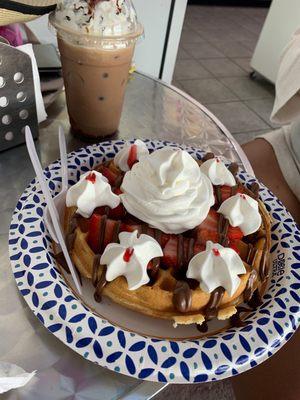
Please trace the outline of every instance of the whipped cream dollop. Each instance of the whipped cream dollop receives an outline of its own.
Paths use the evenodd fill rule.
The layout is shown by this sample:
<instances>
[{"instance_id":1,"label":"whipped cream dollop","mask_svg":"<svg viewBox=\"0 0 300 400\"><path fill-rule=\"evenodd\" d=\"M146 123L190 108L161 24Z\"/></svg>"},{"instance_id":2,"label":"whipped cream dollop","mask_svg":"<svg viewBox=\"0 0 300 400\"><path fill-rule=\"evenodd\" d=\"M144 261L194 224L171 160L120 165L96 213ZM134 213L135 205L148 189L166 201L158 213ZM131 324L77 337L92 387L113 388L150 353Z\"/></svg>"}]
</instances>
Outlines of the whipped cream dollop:
<instances>
[{"instance_id":1,"label":"whipped cream dollop","mask_svg":"<svg viewBox=\"0 0 300 400\"><path fill-rule=\"evenodd\" d=\"M112 192L111 187L106 178L100 173L96 171L91 171L83 174L75 185L70 187L68 190L66 198L66 203L67 207L76 206L77 208L77 213L81 215L85 218L89 218L92 214L95 208L103 206L108 206L113 209L120 204L120 198Z\"/></svg>"},{"instance_id":2,"label":"whipped cream dollop","mask_svg":"<svg viewBox=\"0 0 300 400\"><path fill-rule=\"evenodd\" d=\"M125 174L121 188L123 194L120 195L123 204L128 212L141 220L166 233L178 234L193 228L200 224L207 216L210 208L215 202L212 185L208 178L201 172L199 166L189 153L185 151L169 147L165 147L152 153L148 156L141 156L140 161L133 166L132 169Z\"/></svg>"},{"instance_id":3,"label":"whipped cream dollop","mask_svg":"<svg viewBox=\"0 0 300 400\"><path fill-rule=\"evenodd\" d=\"M210 293L220 286L224 288L230 297L235 293L239 286L241 281L238 275L247 273L245 267L240 257L233 249L224 247L219 244L208 241L206 245L206 250L199 253L194 256L189 263L188 269L186 275L189 278L194 279L199 281L201 289L206 293Z\"/></svg>"},{"instance_id":4,"label":"whipped cream dollop","mask_svg":"<svg viewBox=\"0 0 300 400\"><path fill-rule=\"evenodd\" d=\"M201 171L209 178L213 185L226 185L232 187L236 185L236 181L234 176L233 175L228 169L224 163L218 158L213 158L204 162L200 167Z\"/></svg>"},{"instance_id":5,"label":"whipped cream dollop","mask_svg":"<svg viewBox=\"0 0 300 400\"><path fill-rule=\"evenodd\" d=\"M131 158L132 158L138 161L142 155L148 155L149 153L146 144L142 141L138 139L133 143L135 144L126 144L117 154L114 159L114 163L123 171L126 172L130 170L132 166L131 163Z\"/></svg>"},{"instance_id":6,"label":"whipped cream dollop","mask_svg":"<svg viewBox=\"0 0 300 400\"><path fill-rule=\"evenodd\" d=\"M135 32L138 29L137 24L137 18L135 10L130 1L126 0L59 0L55 13L55 19L56 23L63 27L87 34L92 34L102 36L118 36Z\"/></svg>"},{"instance_id":7,"label":"whipped cream dollop","mask_svg":"<svg viewBox=\"0 0 300 400\"><path fill-rule=\"evenodd\" d=\"M245 194L239 193L235 195L230 197L222 203L218 211L218 212L222 214L228 219L230 224L234 227L239 227L245 236L253 233L257 231L261 225L262 219L259 210L258 202L251 197Z\"/></svg>"},{"instance_id":8,"label":"whipped cream dollop","mask_svg":"<svg viewBox=\"0 0 300 400\"><path fill-rule=\"evenodd\" d=\"M131 232L123 232L119 234L119 239L120 243L111 243L107 245L100 259L100 263L107 266L106 280L110 282L120 276L124 276L127 281L129 290L135 290L148 283L150 279L147 273L147 266L152 259L163 256L163 252L158 242L153 238L145 234L141 234L138 238L138 231Z\"/></svg>"}]
</instances>

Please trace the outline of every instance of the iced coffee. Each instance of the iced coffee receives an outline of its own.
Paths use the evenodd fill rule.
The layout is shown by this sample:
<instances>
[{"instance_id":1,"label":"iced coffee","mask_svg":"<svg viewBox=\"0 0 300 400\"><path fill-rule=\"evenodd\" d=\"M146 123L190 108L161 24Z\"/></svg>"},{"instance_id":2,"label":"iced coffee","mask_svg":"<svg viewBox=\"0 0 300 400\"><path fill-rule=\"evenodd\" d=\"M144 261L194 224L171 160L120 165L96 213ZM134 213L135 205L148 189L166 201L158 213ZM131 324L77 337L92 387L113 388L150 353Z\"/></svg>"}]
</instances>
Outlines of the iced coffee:
<instances>
[{"instance_id":1,"label":"iced coffee","mask_svg":"<svg viewBox=\"0 0 300 400\"><path fill-rule=\"evenodd\" d=\"M104 0L84 1L64 0L58 4L57 10L50 17L50 23L56 27L66 92L67 106L72 131L78 136L93 140L114 134L118 130L122 109L127 81L136 42L143 32L143 28L138 22L134 8L130 0Z\"/></svg>"}]
</instances>

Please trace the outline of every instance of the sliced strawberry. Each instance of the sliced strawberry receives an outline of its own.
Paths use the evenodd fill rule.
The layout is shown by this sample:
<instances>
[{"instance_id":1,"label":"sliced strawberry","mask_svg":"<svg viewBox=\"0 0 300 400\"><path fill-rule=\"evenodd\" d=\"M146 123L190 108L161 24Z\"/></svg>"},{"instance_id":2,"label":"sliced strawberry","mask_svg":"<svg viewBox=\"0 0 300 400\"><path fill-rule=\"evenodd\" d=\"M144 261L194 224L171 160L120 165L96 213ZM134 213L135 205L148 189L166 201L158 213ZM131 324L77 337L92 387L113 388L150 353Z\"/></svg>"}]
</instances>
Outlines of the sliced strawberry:
<instances>
[{"instance_id":1,"label":"sliced strawberry","mask_svg":"<svg viewBox=\"0 0 300 400\"><path fill-rule=\"evenodd\" d=\"M196 228L196 241L204 244L209 240L216 242L218 241L218 226L219 214L214 209L210 209L209 213L205 220Z\"/></svg>"},{"instance_id":2,"label":"sliced strawberry","mask_svg":"<svg viewBox=\"0 0 300 400\"><path fill-rule=\"evenodd\" d=\"M237 254L241 254L240 253L238 245L238 240L233 240L231 241L230 242L229 247L233 249Z\"/></svg>"},{"instance_id":3,"label":"sliced strawberry","mask_svg":"<svg viewBox=\"0 0 300 400\"><path fill-rule=\"evenodd\" d=\"M111 186L114 186L115 183L118 176L118 175L107 167L102 165L101 172L108 180Z\"/></svg>"},{"instance_id":4,"label":"sliced strawberry","mask_svg":"<svg viewBox=\"0 0 300 400\"><path fill-rule=\"evenodd\" d=\"M100 225L102 216L97 214L93 214L90 220L90 224L89 229L87 241L89 245L94 252L94 253L98 253L99 249L99 245Z\"/></svg>"},{"instance_id":5,"label":"sliced strawberry","mask_svg":"<svg viewBox=\"0 0 300 400\"><path fill-rule=\"evenodd\" d=\"M174 268L177 264L177 252L178 238L174 235L172 235L166 244L163 250L164 256L163 254L162 263L166 268Z\"/></svg>"},{"instance_id":6,"label":"sliced strawberry","mask_svg":"<svg viewBox=\"0 0 300 400\"><path fill-rule=\"evenodd\" d=\"M194 246L194 255L198 254L200 252L204 251L206 246L203 244L199 243L195 243Z\"/></svg>"},{"instance_id":7,"label":"sliced strawberry","mask_svg":"<svg viewBox=\"0 0 300 400\"><path fill-rule=\"evenodd\" d=\"M106 221L104 237L102 249L104 252L104 250L108 244L113 242L113 239L115 228L118 222L111 219L107 219Z\"/></svg>"},{"instance_id":8,"label":"sliced strawberry","mask_svg":"<svg viewBox=\"0 0 300 400\"><path fill-rule=\"evenodd\" d=\"M228 199L228 198L232 196L232 188L230 186L224 185L225 186L221 186L221 194L222 202L223 202ZM235 194L238 193L243 193L244 191L242 186L239 186L237 190L236 189Z\"/></svg>"},{"instance_id":9,"label":"sliced strawberry","mask_svg":"<svg viewBox=\"0 0 300 400\"><path fill-rule=\"evenodd\" d=\"M133 144L134 145L131 145L129 154L128 158L127 163L130 169L131 169L134 164L138 161L137 156L137 145Z\"/></svg>"},{"instance_id":10,"label":"sliced strawberry","mask_svg":"<svg viewBox=\"0 0 300 400\"><path fill-rule=\"evenodd\" d=\"M122 223L121 226L121 231L130 232L134 232L136 230L141 231L141 226L136 224L132 224Z\"/></svg>"},{"instance_id":11,"label":"sliced strawberry","mask_svg":"<svg viewBox=\"0 0 300 400\"><path fill-rule=\"evenodd\" d=\"M220 191L221 189L221 196L222 202L223 202L229 198L230 196L231 198L232 192L232 188L230 186L224 185L225 186L221 186Z\"/></svg>"},{"instance_id":12,"label":"sliced strawberry","mask_svg":"<svg viewBox=\"0 0 300 400\"><path fill-rule=\"evenodd\" d=\"M235 227L229 226L228 230L228 234L227 234L230 241L239 240L240 240L245 236L239 227Z\"/></svg>"}]
</instances>

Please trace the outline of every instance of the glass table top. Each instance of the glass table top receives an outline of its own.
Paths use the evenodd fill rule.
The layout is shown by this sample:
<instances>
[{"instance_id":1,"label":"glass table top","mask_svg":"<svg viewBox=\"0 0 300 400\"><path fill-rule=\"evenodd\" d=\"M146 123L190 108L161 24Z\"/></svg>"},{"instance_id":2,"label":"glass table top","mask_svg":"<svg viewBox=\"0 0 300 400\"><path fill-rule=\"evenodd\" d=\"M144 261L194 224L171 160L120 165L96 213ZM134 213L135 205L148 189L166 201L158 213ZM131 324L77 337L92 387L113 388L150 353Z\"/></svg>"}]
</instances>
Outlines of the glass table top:
<instances>
[{"instance_id":1,"label":"glass table top","mask_svg":"<svg viewBox=\"0 0 300 400\"><path fill-rule=\"evenodd\" d=\"M0 361L15 363L28 371L37 370L37 374L27 386L7 393L1 397L6 400L21 400L86 399L98 399L101 392L101 400L122 399L144 400L153 397L165 385L158 383L144 382L115 373L86 361L64 345L44 328L29 309L17 290L10 268L7 245L8 231L12 213L18 198L34 175L25 144L0 154L0 296L0 324L1 328ZM123 113L119 131L116 137L127 139L132 138L157 138L191 145L223 156L232 161L237 162L251 173L250 164L239 146L227 130L207 109L179 90L142 74L135 73L131 77L128 85ZM58 138L58 126L62 125L66 131L68 151L75 150L87 144L71 136L69 129L69 124L63 92L48 109L48 120L40 126L40 137L36 143L41 161L44 167L59 157Z\"/></svg>"}]
</instances>

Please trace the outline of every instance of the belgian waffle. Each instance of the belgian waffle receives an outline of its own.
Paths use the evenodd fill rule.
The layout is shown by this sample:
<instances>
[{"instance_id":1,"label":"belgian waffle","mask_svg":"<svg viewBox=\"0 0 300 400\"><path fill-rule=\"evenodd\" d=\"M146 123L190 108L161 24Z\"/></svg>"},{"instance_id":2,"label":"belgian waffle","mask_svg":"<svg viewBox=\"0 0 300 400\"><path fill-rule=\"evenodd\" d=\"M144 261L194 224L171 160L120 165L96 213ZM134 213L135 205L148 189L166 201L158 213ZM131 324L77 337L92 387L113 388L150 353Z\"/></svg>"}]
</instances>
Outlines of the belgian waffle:
<instances>
[{"instance_id":1,"label":"belgian waffle","mask_svg":"<svg viewBox=\"0 0 300 400\"><path fill-rule=\"evenodd\" d=\"M77 216L75 207L66 208L65 212L64 229L67 236L71 258L82 276L92 280L95 287L95 300L100 300L102 295L125 307L152 317L173 320L175 324L189 324L196 323L200 325L206 320L215 317L221 320L228 319L236 313L238 304L250 302L254 293L261 294L268 278L269 267L268 262L271 241L270 234L270 217L262 201L258 199L262 223L260 228L256 233L237 241L235 245L246 268L246 273L240 276L241 282L235 293L230 297L224 289L220 287L210 294L203 292L199 287L199 282L183 278L183 272L186 266L170 265L166 268L162 266L149 271L150 283L133 291L129 291L125 277L119 277L111 282L106 282L105 277L106 266L100 265L100 254L92 250L88 242L88 225L89 221ZM183 242L188 244L184 247L184 260L183 264L191 258L195 251L186 250L192 243L195 250L195 238L193 232L189 232L188 236L172 235L172 239L177 246L177 251ZM100 165L96 169L106 175L112 173L115 177L115 185L121 185L123 173L111 162ZM156 238L161 238L162 233L146 226L143 222L135 220L134 224L142 231ZM121 226L121 221L109 219L114 227L114 242L118 239L117 233ZM235 189L254 196L253 192L238 182ZM102 217L106 224L108 220L105 211ZM216 189L216 198L220 197L220 192Z\"/></svg>"}]
</instances>

